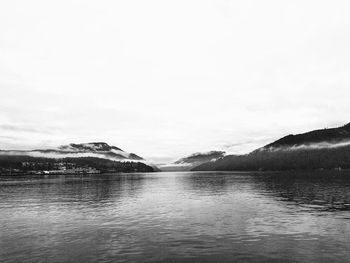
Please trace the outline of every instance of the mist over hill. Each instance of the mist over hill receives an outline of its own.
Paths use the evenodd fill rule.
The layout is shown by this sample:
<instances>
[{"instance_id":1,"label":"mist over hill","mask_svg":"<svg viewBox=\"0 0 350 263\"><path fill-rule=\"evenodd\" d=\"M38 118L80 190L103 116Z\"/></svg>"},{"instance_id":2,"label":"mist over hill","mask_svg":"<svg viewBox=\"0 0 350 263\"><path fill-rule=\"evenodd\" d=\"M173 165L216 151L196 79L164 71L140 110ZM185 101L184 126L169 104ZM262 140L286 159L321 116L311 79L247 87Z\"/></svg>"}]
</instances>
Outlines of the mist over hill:
<instances>
[{"instance_id":1,"label":"mist over hill","mask_svg":"<svg viewBox=\"0 0 350 263\"><path fill-rule=\"evenodd\" d=\"M223 151L209 151L211 152L199 153L195 153L186 157L180 159L172 163L160 166L161 171L189 171L195 167L201 164L208 162L217 160L225 156L225 152Z\"/></svg>"},{"instance_id":2,"label":"mist over hill","mask_svg":"<svg viewBox=\"0 0 350 263\"><path fill-rule=\"evenodd\" d=\"M69 173L96 172L100 173L111 172L149 172L158 171L158 168L148 162L136 154L127 152L115 146L111 146L103 142L86 143L63 145L53 149L41 149L25 151L11 150L0 150L0 174L31 173L39 173L43 172L50 173Z\"/></svg>"},{"instance_id":3,"label":"mist over hill","mask_svg":"<svg viewBox=\"0 0 350 263\"><path fill-rule=\"evenodd\" d=\"M164 164L159 167L163 171L200 171L204 170L241 171L303 170L326 169L350 169L350 123L337 128L321 129L299 134L286 136L251 152L244 155L227 155L222 151L213 151L202 153L195 153L168 164ZM0 167L3 173L15 171L21 172L50 170L88 169L96 169L103 172L160 171L157 167L135 153L129 153L116 146L112 146L104 142L93 142L89 143L73 143L50 149L39 149L26 151L12 150L0 150Z\"/></svg>"},{"instance_id":4,"label":"mist over hill","mask_svg":"<svg viewBox=\"0 0 350 263\"><path fill-rule=\"evenodd\" d=\"M192 169L197 171L206 170L249 171L264 170L301 170L324 169L350 169L350 124L348 124L337 128L333 128L311 131L306 133L294 135L289 135L265 146L245 155L228 155L223 158L213 162L207 162Z\"/></svg>"}]
</instances>

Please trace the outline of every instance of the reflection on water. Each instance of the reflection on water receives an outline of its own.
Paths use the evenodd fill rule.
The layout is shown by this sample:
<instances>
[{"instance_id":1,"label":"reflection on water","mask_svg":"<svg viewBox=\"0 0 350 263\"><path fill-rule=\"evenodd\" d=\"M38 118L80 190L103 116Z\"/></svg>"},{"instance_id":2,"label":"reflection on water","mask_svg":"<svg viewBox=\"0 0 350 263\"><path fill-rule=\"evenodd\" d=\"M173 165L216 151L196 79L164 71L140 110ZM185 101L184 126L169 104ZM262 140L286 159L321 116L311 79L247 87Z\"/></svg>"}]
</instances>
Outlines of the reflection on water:
<instances>
[{"instance_id":1,"label":"reflection on water","mask_svg":"<svg viewBox=\"0 0 350 263\"><path fill-rule=\"evenodd\" d=\"M156 173L150 174L63 176L45 178L41 177L0 178L0 262L159 262L172 260L172 262L233 262L347 262L350 254L350 173L345 172L281 173L231 173L200 172L196 173Z\"/></svg>"},{"instance_id":2,"label":"reflection on water","mask_svg":"<svg viewBox=\"0 0 350 263\"><path fill-rule=\"evenodd\" d=\"M293 201L300 205L304 205L314 209L327 210L350 210L350 174L346 173L332 172L326 171L324 172L302 172L296 173L294 172L284 173L282 177L280 173L263 174L254 178L257 186L259 185L272 195L281 198L278 200Z\"/></svg>"}]
</instances>

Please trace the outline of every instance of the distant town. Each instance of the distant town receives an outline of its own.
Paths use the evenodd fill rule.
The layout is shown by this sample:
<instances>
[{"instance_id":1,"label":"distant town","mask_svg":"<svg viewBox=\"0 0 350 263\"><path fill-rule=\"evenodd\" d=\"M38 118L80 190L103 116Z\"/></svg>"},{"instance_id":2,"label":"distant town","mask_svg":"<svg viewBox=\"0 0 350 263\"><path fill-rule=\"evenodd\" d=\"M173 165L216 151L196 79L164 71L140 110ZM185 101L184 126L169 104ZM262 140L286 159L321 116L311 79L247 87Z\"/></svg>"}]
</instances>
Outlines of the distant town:
<instances>
[{"instance_id":1,"label":"distant town","mask_svg":"<svg viewBox=\"0 0 350 263\"><path fill-rule=\"evenodd\" d=\"M113 161L111 160L93 157L63 158L58 159L38 157L9 155L0 155L0 176L17 175L39 175L62 174L94 174L115 173L126 172L124 173L137 172L154 172L155 169L141 162L121 161Z\"/></svg>"},{"instance_id":2,"label":"distant town","mask_svg":"<svg viewBox=\"0 0 350 263\"><path fill-rule=\"evenodd\" d=\"M9 167L11 168L0 168L0 174L3 175L27 174L39 175L52 174L57 174L55 175L64 174L98 174L102 172L100 170L93 167L87 166L83 167L79 167L74 163L61 162L55 163L45 162L41 163L35 162L21 162L21 167L15 168Z\"/></svg>"}]
</instances>

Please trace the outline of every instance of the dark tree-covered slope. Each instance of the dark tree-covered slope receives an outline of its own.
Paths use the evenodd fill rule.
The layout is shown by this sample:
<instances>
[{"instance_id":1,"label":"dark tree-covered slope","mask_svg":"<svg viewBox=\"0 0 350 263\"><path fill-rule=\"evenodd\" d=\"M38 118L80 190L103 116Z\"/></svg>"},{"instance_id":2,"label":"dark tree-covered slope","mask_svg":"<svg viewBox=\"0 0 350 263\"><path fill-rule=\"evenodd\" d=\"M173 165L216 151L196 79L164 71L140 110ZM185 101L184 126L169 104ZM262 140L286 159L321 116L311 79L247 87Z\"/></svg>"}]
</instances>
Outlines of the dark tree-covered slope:
<instances>
[{"instance_id":1,"label":"dark tree-covered slope","mask_svg":"<svg viewBox=\"0 0 350 263\"><path fill-rule=\"evenodd\" d=\"M290 135L283 138L245 155L228 155L223 158L213 162L207 162L196 167L192 170L221 170L234 171L279 170L301 170L324 169L350 169L350 124L337 128L319 130L297 135Z\"/></svg>"},{"instance_id":2,"label":"dark tree-covered slope","mask_svg":"<svg viewBox=\"0 0 350 263\"><path fill-rule=\"evenodd\" d=\"M350 123L339 128L322 129L313 131L301 134L295 135L289 135L263 147L264 148L270 148L289 147L306 146L314 144L324 143L328 143L330 144L334 143L338 143L346 141L350 141Z\"/></svg>"},{"instance_id":3,"label":"dark tree-covered slope","mask_svg":"<svg viewBox=\"0 0 350 263\"><path fill-rule=\"evenodd\" d=\"M0 174L12 174L21 173L46 171L59 170L63 166L67 169L92 168L97 169L100 173L113 172L152 172L155 170L153 168L143 163L139 162L125 162L111 161L111 160L93 157L65 158L60 159L48 158L35 157L27 156L8 156L0 155Z\"/></svg>"}]
</instances>

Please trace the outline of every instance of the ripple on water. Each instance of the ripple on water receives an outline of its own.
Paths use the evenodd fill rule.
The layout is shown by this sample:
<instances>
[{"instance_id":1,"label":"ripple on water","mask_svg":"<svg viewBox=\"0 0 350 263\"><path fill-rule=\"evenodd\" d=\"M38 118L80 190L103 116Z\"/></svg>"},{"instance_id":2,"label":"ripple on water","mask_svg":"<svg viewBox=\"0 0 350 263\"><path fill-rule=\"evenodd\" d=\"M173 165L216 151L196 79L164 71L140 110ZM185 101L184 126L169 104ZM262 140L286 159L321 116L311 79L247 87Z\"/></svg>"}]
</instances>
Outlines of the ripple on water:
<instances>
[{"instance_id":1,"label":"ripple on water","mask_svg":"<svg viewBox=\"0 0 350 263\"><path fill-rule=\"evenodd\" d=\"M350 256L350 218L349 214L350 202L350 176L346 173L335 177L328 173L262 173L258 174L242 173L201 173L174 173L84 176L77 178L71 176L47 178L6 178L0 180L0 258L5 262L158 262L164 261L183 262L230 262L234 261L253 262L346 262Z\"/></svg>"}]
</instances>

